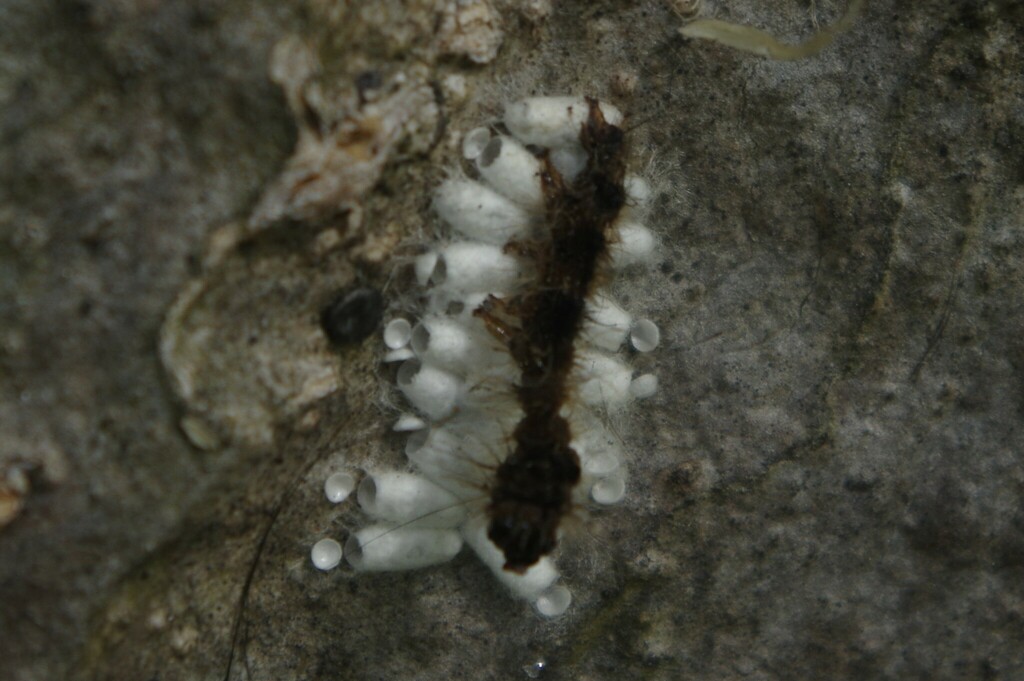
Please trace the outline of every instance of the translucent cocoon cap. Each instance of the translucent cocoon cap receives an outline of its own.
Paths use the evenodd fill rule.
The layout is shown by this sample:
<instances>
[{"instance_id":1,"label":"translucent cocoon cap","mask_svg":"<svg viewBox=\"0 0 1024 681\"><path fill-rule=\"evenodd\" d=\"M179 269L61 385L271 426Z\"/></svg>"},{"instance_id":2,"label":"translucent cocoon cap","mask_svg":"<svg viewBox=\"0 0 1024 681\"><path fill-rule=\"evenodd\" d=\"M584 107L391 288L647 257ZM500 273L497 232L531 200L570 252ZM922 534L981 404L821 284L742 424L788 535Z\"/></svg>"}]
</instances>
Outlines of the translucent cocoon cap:
<instances>
[{"instance_id":1,"label":"translucent cocoon cap","mask_svg":"<svg viewBox=\"0 0 1024 681\"><path fill-rule=\"evenodd\" d=\"M462 384L456 376L440 368L414 360L408 360L399 369L397 379L399 388L412 405L431 420L439 420L451 414L454 410L461 392Z\"/></svg>"},{"instance_id":2,"label":"translucent cocoon cap","mask_svg":"<svg viewBox=\"0 0 1024 681\"><path fill-rule=\"evenodd\" d=\"M591 489L591 495L594 501L600 504L607 505L618 503L624 497L625 491L625 475L624 471L615 471L610 475L595 482Z\"/></svg>"},{"instance_id":3,"label":"translucent cocoon cap","mask_svg":"<svg viewBox=\"0 0 1024 681\"><path fill-rule=\"evenodd\" d=\"M557 617L563 614L571 604L572 600L572 595L569 589L562 585L557 584L544 591L537 599L535 603L538 612L545 617Z\"/></svg>"},{"instance_id":4,"label":"translucent cocoon cap","mask_svg":"<svg viewBox=\"0 0 1024 681\"><path fill-rule=\"evenodd\" d=\"M390 321L385 325L383 334L385 345L390 349L395 350L403 348L408 344L411 337L411 325L407 319L397 318Z\"/></svg>"},{"instance_id":5,"label":"translucent cocoon cap","mask_svg":"<svg viewBox=\"0 0 1024 681\"><path fill-rule=\"evenodd\" d=\"M311 559L315 567L324 571L330 570L336 567L340 562L343 555L343 551L341 546L337 541L327 538L319 541L311 548Z\"/></svg>"},{"instance_id":6,"label":"translucent cocoon cap","mask_svg":"<svg viewBox=\"0 0 1024 681\"><path fill-rule=\"evenodd\" d=\"M540 161L516 140L505 136L493 137L476 160L477 168L483 178L497 191L513 201L530 210L539 210L543 205L543 193L540 179L541 167Z\"/></svg>"},{"instance_id":7,"label":"translucent cocoon cap","mask_svg":"<svg viewBox=\"0 0 1024 681\"><path fill-rule=\"evenodd\" d=\"M660 342L660 329L655 323L648 319L637 320L631 331L630 336L631 343L636 350L640 352L649 352L655 349Z\"/></svg>"},{"instance_id":8,"label":"translucent cocoon cap","mask_svg":"<svg viewBox=\"0 0 1024 681\"><path fill-rule=\"evenodd\" d=\"M520 100L507 106L505 112L504 121L510 132L524 143L547 147L560 147L578 142L583 124L589 119L590 109L588 102L582 97L564 96L560 97L533 97ZM600 102L599 107L606 121L613 125L619 125L623 119L621 112L613 106L605 102Z\"/></svg>"},{"instance_id":9,"label":"translucent cocoon cap","mask_svg":"<svg viewBox=\"0 0 1024 681\"><path fill-rule=\"evenodd\" d=\"M490 130L485 127L479 127L470 131L463 136L462 143L462 150L464 158L468 160L474 160L479 157L485 147L490 140L491 136Z\"/></svg>"},{"instance_id":10,"label":"translucent cocoon cap","mask_svg":"<svg viewBox=\"0 0 1024 681\"><path fill-rule=\"evenodd\" d=\"M417 527L397 527L390 525L374 525L360 530L352 534L346 543L344 552L349 563L358 571L387 571L416 569L449 561L460 551L463 542L459 532L449 529L436 529Z\"/></svg>"},{"instance_id":11,"label":"translucent cocoon cap","mask_svg":"<svg viewBox=\"0 0 1024 681\"><path fill-rule=\"evenodd\" d=\"M480 183L465 179L449 179L440 186L435 194L434 206L439 216L451 227L465 236L488 244L502 245L511 239L526 232L530 224L530 217L521 207L501 194Z\"/></svg>"},{"instance_id":12,"label":"translucent cocoon cap","mask_svg":"<svg viewBox=\"0 0 1024 681\"><path fill-rule=\"evenodd\" d=\"M356 486L355 478L351 474L344 472L339 472L333 474L326 479L324 485L324 492L327 499L333 503L340 503L347 499Z\"/></svg>"}]
</instances>

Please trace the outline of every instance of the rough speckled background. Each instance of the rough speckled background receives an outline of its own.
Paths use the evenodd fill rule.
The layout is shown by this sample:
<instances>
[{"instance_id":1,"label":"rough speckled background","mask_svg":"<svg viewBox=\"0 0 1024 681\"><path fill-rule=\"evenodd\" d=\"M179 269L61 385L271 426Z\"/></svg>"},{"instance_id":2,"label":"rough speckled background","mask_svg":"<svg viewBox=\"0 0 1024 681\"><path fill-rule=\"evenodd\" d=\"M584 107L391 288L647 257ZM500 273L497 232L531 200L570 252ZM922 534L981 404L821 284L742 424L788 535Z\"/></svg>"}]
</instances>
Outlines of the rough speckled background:
<instances>
[{"instance_id":1,"label":"rough speckled background","mask_svg":"<svg viewBox=\"0 0 1024 681\"><path fill-rule=\"evenodd\" d=\"M0 675L5 679L517 679L541 659L544 679L1024 678L1024 314L1024 8L1017 2L871 0L852 30L815 59L782 65L677 35L678 19L663 2L499 2L277 2L113 0L8 0L0 6L0 482L5 512L22 505L0 530ZM620 281L619 296L663 325L663 346L635 363L658 372L663 391L616 425L631 446L633 478L626 502L581 521L559 560L577 598L568 616L551 623L505 595L471 555L428 571L362 576L311 569L308 546L356 521L356 511L324 502L321 483L343 453L350 464L401 462L401 439L393 434L377 343L331 350L318 329L319 310L341 289L366 284L397 294L389 272L430 230L429 190L452 164L454 134L496 114L510 96L568 91L606 96L632 114L635 165L647 168L660 193L651 223L664 241L659 266ZM751 23L795 40L840 14L837 2L705 2L704 14Z\"/></svg>"}]
</instances>

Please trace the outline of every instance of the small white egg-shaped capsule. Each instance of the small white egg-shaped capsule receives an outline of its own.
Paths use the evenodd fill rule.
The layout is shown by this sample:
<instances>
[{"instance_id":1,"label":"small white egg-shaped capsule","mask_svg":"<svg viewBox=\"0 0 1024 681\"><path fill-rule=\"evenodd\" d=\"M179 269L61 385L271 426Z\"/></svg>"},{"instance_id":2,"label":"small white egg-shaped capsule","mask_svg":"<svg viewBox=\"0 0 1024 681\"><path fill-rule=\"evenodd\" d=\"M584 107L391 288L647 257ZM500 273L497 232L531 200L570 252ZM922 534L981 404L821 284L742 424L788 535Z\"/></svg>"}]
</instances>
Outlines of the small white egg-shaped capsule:
<instances>
[{"instance_id":1,"label":"small white egg-shaped capsule","mask_svg":"<svg viewBox=\"0 0 1024 681\"><path fill-rule=\"evenodd\" d=\"M543 616L551 618L560 616L566 612L571 604L572 600L572 595L570 590L562 584L556 584L544 591L535 601L535 606L538 612Z\"/></svg>"},{"instance_id":2,"label":"small white egg-shaped capsule","mask_svg":"<svg viewBox=\"0 0 1024 681\"><path fill-rule=\"evenodd\" d=\"M342 546L334 539L327 538L319 541L311 548L311 560L316 568L323 571L327 571L337 567L341 560L343 555Z\"/></svg>"},{"instance_id":3,"label":"small white egg-shaped capsule","mask_svg":"<svg viewBox=\"0 0 1024 681\"><path fill-rule=\"evenodd\" d=\"M650 200L652 194L652 190L649 183L642 177L632 174L627 174L624 179L624 187L626 194L627 202L627 206L633 209L642 210L646 207Z\"/></svg>"},{"instance_id":4,"label":"small white egg-shaped capsule","mask_svg":"<svg viewBox=\"0 0 1024 681\"><path fill-rule=\"evenodd\" d=\"M324 491L325 495L329 501L336 504L344 501L356 487L356 482L354 477L350 474L346 472L338 472L331 475L325 480L324 487Z\"/></svg>"},{"instance_id":5,"label":"small white egg-shaped capsule","mask_svg":"<svg viewBox=\"0 0 1024 681\"><path fill-rule=\"evenodd\" d=\"M357 496L361 508L369 515L377 519L390 521L408 526L427 527L456 527L466 518L466 508L458 498L425 478L406 472L387 472L368 475L359 485Z\"/></svg>"},{"instance_id":6,"label":"small white egg-shaped capsule","mask_svg":"<svg viewBox=\"0 0 1024 681\"><path fill-rule=\"evenodd\" d=\"M479 517L471 520L462 526L462 532L467 544L471 547L485 565L490 568L495 576L515 595L526 600L533 602L556 581L559 575L550 557L545 556L521 574L504 569L505 557L502 551L487 536L487 518Z\"/></svg>"},{"instance_id":7,"label":"small white egg-shaped capsule","mask_svg":"<svg viewBox=\"0 0 1024 681\"><path fill-rule=\"evenodd\" d=\"M376 525L359 530L351 535L345 545L345 555L351 566L358 571L393 571L417 569L449 561L460 551L463 541L457 530L416 527L398 527L391 525Z\"/></svg>"},{"instance_id":8,"label":"small white egg-shaped capsule","mask_svg":"<svg viewBox=\"0 0 1024 681\"><path fill-rule=\"evenodd\" d=\"M543 205L543 194L541 180L541 165L539 160L529 151L513 138L505 136L495 136L488 143L476 161L477 170L492 188L528 210L539 210Z\"/></svg>"},{"instance_id":9,"label":"small white egg-shaped capsule","mask_svg":"<svg viewBox=\"0 0 1024 681\"><path fill-rule=\"evenodd\" d=\"M655 254L656 240L652 232L646 227L636 222L630 221L623 221L616 226L616 237L609 249L613 267L620 268L635 264L650 261Z\"/></svg>"},{"instance_id":10,"label":"small white egg-shaped capsule","mask_svg":"<svg viewBox=\"0 0 1024 681\"><path fill-rule=\"evenodd\" d=\"M525 234L530 226L531 218L519 205L487 186L471 180L453 178L442 183L435 194L434 207L439 216L450 226L460 233L475 240L501 246L515 237Z\"/></svg>"},{"instance_id":11,"label":"small white egg-shaped capsule","mask_svg":"<svg viewBox=\"0 0 1024 681\"><path fill-rule=\"evenodd\" d=\"M578 379L578 393L583 402L589 405L595 405L613 408L626 404L631 398L630 387L632 376L632 369L617 359L597 352L585 351L580 353L576 370Z\"/></svg>"},{"instance_id":12,"label":"small white egg-shaped capsule","mask_svg":"<svg viewBox=\"0 0 1024 681\"><path fill-rule=\"evenodd\" d=\"M514 287L522 275L522 266L515 258L506 254L497 246L473 242L456 242L445 247L438 260L431 276L431 281L434 285L462 293L503 292Z\"/></svg>"},{"instance_id":13,"label":"small white egg-shaped capsule","mask_svg":"<svg viewBox=\"0 0 1024 681\"><path fill-rule=\"evenodd\" d=\"M630 386L630 391L636 399L645 399L651 397L657 392L658 384L657 376L653 374L644 374L633 379Z\"/></svg>"},{"instance_id":14,"label":"small white egg-shaped capsule","mask_svg":"<svg viewBox=\"0 0 1024 681\"><path fill-rule=\"evenodd\" d=\"M409 342L411 338L412 327L409 321L403 318L397 318L390 321L385 325L383 335L384 343L389 349L394 350L404 348Z\"/></svg>"},{"instance_id":15,"label":"small white egg-shaped capsule","mask_svg":"<svg viewBox=\"0 0 1024 681\"><path fill-rule=\"evenodd\" d=\"M478 361L480 352L480 343L464 324L446 316L438 315L429 315L420 320L412 332L411 347L421 360L444 368L460 370Z\"/></svg>"},{"instance_id":16,"label":"small white egg-shaped capsule","mask_svg":"<svg viewBox=\"0 0 1024 681\"><path fill-rule=\"evenodd\" d=\"M641 319L634 324L630 334L630 340L633 347L640 352L649 352L655 349L660 342L660 329L654 322L648 319Z\"/></svg>"},{"instance_id":17,"label":"small white egg-shaped capsule","mask_svg":"<svg viewBox=\"0 0 1024 681\"><path fill-rule=\"evenodd\" d=\"M621 347L632 326L632 316L607 296L596 294L587 301L586 310L586 321L583 327L583 336L585 340L604 350L615 351Z\"/></svg>"},{"instance_id":18,"label":"small white egg-shaped capsule","mask_svg":"<svg viewBox=\"0 0 1024 681\"><path fill-rule=\"evenodd\" d=\"M625 496L625 487L626 479L624 470L618 469L608 476L600 479L595 482L591 489L591 496L595 502L604 505L608 505L618 503Z\"/></svg>"},{"instance_id":19,"label":"small white egg-shaped capsule","mask_svg":"<svg viewBox=\"0 0 1024 681\"><path fill-rule=\"evenodd\" d=\"M422 287L428 284L433 274L438 262L439 256L437 252L431 251L415 257L414 266L415 276L418 284Z\"/></svg>"},{"instance_id":20,"label":"small white egg-shaped capsule","mask_svg":"<svg viewBox=\"0 0 1024 681\"><path fill-rule=\"evenodd\" d=\"M526 98L507 105L503 121L511 133L524 143L547 147L560 147L578 142L582 127L588 121L590 114L590 105L584 97L558 96L556 97L536 97ZM612 125L619 125L623 119L621 112L610 104L601 101L598 105L606 122Z\"/></svg>"},{"instance_id":21,"label":"small white egg-shaped capsule","mask_svg":"<svg viewBox=\"0 0 1024 681\"><path fill-rule=\"evenodd\" d=\"M588 160L588 156L582 147L578 144L574 144L569 146L554 148L550 153L550 159L552 164L566 182L572 183L585 168Z\"/></svg>"},{"instance_id":22,"label":"small white egg-shaped capsule","mask_svg":"<svg viewBox=\"0 0 1024 681\"><path fill-rule=\"evenodd\" d=\"M435 421L445 418L454 411L462 390L462 383L456 376L440 368L411 359L405 362L399 369L397 377L397 385L409 402L420 412Z\"/></svg>"},{"instance_id":23,"label":"small white egg-shaped capsule","mask_svg":"<svg viewBox=\"0 0 1024 681\"><path fill-rule=\"evenodd\" d=\"M400 416L391 429L395 432L409 432L421 430L427 427L427 423L414 414L407 413Z\"/></svg>"},{"instance_id":24,"label":"small white egg-shaped capsule","mask_svg":"<svg viewBox=\"0 0 1024 681\"><path fill-rule=\"evenodd\" d=\"M466 133L462 139L462 152L465 159L472 161L479 157L485 147L491 138L491 131L486 127L478 127Z\"/></svg>"}]
</instances>

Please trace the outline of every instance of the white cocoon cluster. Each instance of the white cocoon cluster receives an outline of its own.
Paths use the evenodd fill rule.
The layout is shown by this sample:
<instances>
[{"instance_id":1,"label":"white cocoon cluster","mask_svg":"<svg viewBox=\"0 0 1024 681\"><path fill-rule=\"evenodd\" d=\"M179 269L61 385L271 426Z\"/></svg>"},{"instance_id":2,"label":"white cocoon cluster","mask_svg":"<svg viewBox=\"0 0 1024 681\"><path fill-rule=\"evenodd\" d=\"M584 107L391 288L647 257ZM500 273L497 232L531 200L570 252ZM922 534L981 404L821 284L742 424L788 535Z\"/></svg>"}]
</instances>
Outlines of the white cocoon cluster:
<instances>
[{"instance_id":1,"label":"white cocoon cluster","mask_svg":"<svg viewBox=\"0 0 1024 681\"><path fill-rule=\"evenodd\" d=\"M390 525L375 525L359 530L351 535L345 545L345 556L354 569L361 571L392 571L422 568L451 560L460 551L463 541L457 530L414 527L398 527Z\"/></svg>"},{"instance_id":2,"label":"white cocoon cluster","mask_svg":"<svg viewBox=\"0 0 1024 681\"><path fill-rule=\"evenodd\" d=\"M399 368L397 379L398 386L407 399L414 407L433 421L439 420L451 414L454 410L461 394L462 384L459 378L441 368L410 359Z\"/></svg>"},{"instance_id":3,"label":"white cocoon cluster","mask_svg":"<svg viewBox=\"0 0 1024 681\"><path fill-rule=\"evenodd\" d=\"M611 258L613 266L618 268L649 261L655 253L656 240L652 232L646 227L636 222L624 221L616 226L617 237L610 247Z\"/></svg>"},{"instance_id":4,"label":"white cocoon cluster","mask_svg":"<svg viewBox=\"0 0 1024 681\"><path fill-rule=\"evenodd\" d=\"M521 144L513 138L505 136L494 136L476 159L476 166L482 177L495 189L503 195L530 210L539 210L543 205L543 194L541 182L541 162Z\"/></svg>"},{"instance_id":5,"label":"white cocoon cluster","mask_svg":"<svg viewBox=\"0 0 1024 681\"><path fill-rule=\"evenodd\" d=\"M587 100L582 97L564 96L560 97L533 97L520 100L507 106L505 112L504 121L510 132L524 143L546 147L562 147L578 143L582 126L588 121L590 109ZM607 123L619 125L623 118L620 111L609 103L602 102L598 105Z\"/></svg>"},{"instance_id":6,"label":"white cocoon cluster","mask_svg":"<svg viewBox=\"0 0 1024 681\"><path fill-rule=\"evenodd\" d=\"M460 524L466 518L466 508L458 498L425 478L407 472L385 472L368 475L359 485L357 496L361 508L372 517L410 526L451 528Z\"/></svg>"},{"instance_id":7,"label":"white cocoon cluster","mask_svg":"<svg viewBox=\"0 0 1024 681\"><path fill-rule=\"evenodd\" d=\"M465 236L488 244L503 245L511 239L526 233L532 221L526 211L509 199L485 185L471 180L454 178L443 182L435 194L434 207L440 217L451 227Z\"/></svg>"},{"instance_id":8,"label":"white cocoon cluster","mask_svg":"<svg viewBox=\"0 0 1024 681\"><path fill-rule=\"evenodd\" d=\"M546 555L522 574L502 569L506 559L501 550L487 537L487 526L484 518L477 518L469 521L462 528L463 536L467 543L502 583L516 595L527 600L534 601L549 587L555 582L559 575L550 558Z\"/></svg>"},{"instance_id":9,"label":"white cocoon cluster","mask_svg":"<svg viewBox=\"0 0 1024 681\"><path fill-rule=\"evenodd\" d=\"M603 350L616 351L620 348L632 326L632 318L630 314L608 297L597 293L587 301L586 310L587 319L583 331L584 339Z\"/></svg>"},{"instance_id":10,"label":"white cocoon cluster","mask_svg":"<svg viewBox=\"0 0 1024 681\"><path fill-rule=\"evenodd\" d=\"M440 253L429 276L429 281L437 286L461 293L479 293L508 291L516 286L522 274L522 268L519 262L513 257L504 253L500 247L476 242L455 242L445 247Z\"/></svg>"},{"instance_id":11,"label":"white cocoon cluster","mask_svg":"<svg viewBox=\"0 0 1024 681\"><path fill-rule=\"evenodd\" d=\"M616 358L593 351L583 351L580 355L576 372L578 379L578 394L586 404L603 406L613 408L626 404L631 397L630 388L632 377L632 369Z\"/></svg>"},{"instance_id":12,"label":"white cocoon cluster","mask_svg":"<svg viewBox=\"0 0 1024 681\"><path fill-rule=\"evenodd\" d=\"M590 118L590 105L584 97L531 97L508 105L501 125L472 129L461 138L461 153L477 169L472 179L459 174L445 180L436 191L432 206L457 240L434 246L414 259L415 280L426 290L418 319L394 318L384 327L385 361L405 360L397 372L397 386L418 415L405 414L394 424L394 431L409 433L404 452L414 472L374 472L363 478L356 495L363 512L379 523L352 533L343 550L350 564L358 571L414 569L453 559L465 541L513 595L533 602L540 614L552 618L565 612L573 599L569 589L557 583L559 575L551 556L544 556L521 575L504 569L505 555L487 536L486 506L496 470L515 445L511 437L524 414L515 393L522 372L496 333L505 321L514 326L518 299L538 277L528 249L509 246L545 238L545 196L542 172L552 168L570 185L592 163L579 138ZM574 502L616 503L625 494L626 472L622 443L587 406L615 407L655 392L658 380L651 373L633 380L631 368L610 354L619 351L628 338L638 351L656 348L661 335L652 321L636 319L613 300L595 290L586 302L586 316L569 387L573 397L560 407L573 432L572 446L580 458L583 479L573 490ZM639 222L652 193L644 179L628 174L624 181L627 202L609 238L609 259L616 268L650 260L656 252L654 235ZM324 489L331 499L345 497L355 480L331 477ZM312 556L318 567L342 559L341 547L335 542ZM620 125L624 117L615 107L601 102L600 111L609 124ZM497 320L474 314L490 297L496 298Z\"/></svg>"}]
</instances>

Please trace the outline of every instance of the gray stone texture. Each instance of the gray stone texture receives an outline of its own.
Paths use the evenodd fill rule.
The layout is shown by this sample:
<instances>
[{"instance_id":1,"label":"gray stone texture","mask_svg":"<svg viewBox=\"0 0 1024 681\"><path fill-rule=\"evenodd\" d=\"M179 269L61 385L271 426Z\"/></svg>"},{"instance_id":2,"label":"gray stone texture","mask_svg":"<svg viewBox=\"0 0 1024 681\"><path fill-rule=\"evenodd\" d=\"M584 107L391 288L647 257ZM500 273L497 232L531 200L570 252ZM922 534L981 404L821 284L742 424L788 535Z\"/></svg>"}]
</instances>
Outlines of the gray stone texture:
<instances>
[{"instance_id":1,"label":"gray stone texture","mask_svg":"<svg viewBox=\"0 0 1024 681\"><path fill-rule=\"evenodd\" d=\"M0 679L582 679L1022 679L1024 673L1024 6L1017 2L871 0L852 28L816 58L781 64L676 33L682 20L669 2L379 0L371 3L108 0L5 0L0 15ZM319 312L340 290L373 285L398 307L409 302L400 268L436 228L429 192L457 163L458 133L495 118L511 97L568 92L606 97L629 114L632 165L652 181L656 196L649 222L662 241L655 267L626 273L613 287L621 302L662 327L662 347L632 362L659 375L660 393L610 421L628 445L632 478L622 505L577 513L558 560L575 600L567 616L549 622L503 592L479 561L467 554L434 569L405 573L318 572L308 561L311 544L362 522L352 501L334 507L323 498L322 480L341 466L402 466L402 437L389 431L398 405L378 339L333 349L319 330ZM794 42L842 14L839 2L706 1L702 14L754 25Z\"/></svg>"}]
</instances>

